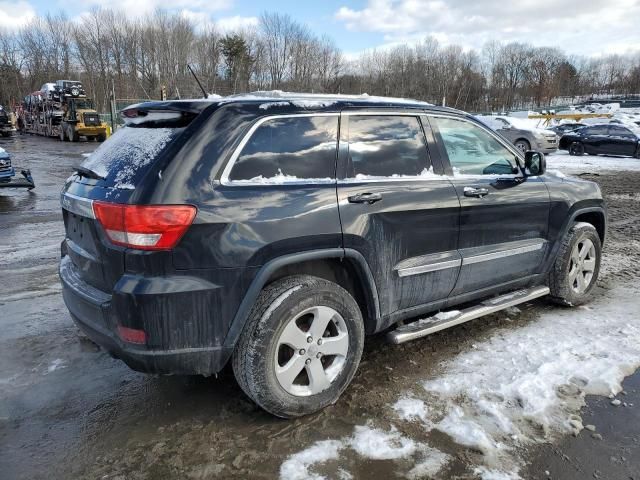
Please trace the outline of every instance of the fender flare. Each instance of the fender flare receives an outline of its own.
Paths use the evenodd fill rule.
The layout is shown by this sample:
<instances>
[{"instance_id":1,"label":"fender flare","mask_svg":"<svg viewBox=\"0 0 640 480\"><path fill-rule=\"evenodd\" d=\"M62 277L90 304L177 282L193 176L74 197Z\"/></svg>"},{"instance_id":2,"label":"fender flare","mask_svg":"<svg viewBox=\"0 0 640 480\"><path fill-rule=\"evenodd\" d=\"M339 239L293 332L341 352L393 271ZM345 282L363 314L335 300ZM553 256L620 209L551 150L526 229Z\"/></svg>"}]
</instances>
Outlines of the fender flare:
<instances>
[{"instance_id":1,"label":"fender flare","mask_svg":"<svg viewBox=\"0 0 640 480\"><path fill-rule=\"evenodd\" d=\"M354 261L357 267L359 279L362 283L366 299L366 306L368 314L375 325L374 329L367 330L375 331L378 327L380 320L380 309L377 288L369 266L363 256L357 250L338 248L329 248L284 255L273 259L263 265L257 273L246 292L228 330L224 343L224 347L233 348L241 334L250 312L258 296L273 273L284 266L311 260L334 259L342 259L347 258ZM367 323L365 319L365 328Z\"/></svg>"},{"instance_id":2,"label":"fender flare","mask_svg":"<svg viewBox=\"0 0 640 480\"><path fill-rule=\"evenodd\" d=\"M558 251L560 247L561 241L565 236L577 217L582 214L595 212L602 214L603 220L603 233L602 244L603 246L606 239L607 225L607 219L606 208L602 206L594 206L592 207L585 207L575 210L564 223L560 232L547 258L547 263L545 266L544 272L549 272L553 265L556 259Z\"/></svg>"}]
</instances>

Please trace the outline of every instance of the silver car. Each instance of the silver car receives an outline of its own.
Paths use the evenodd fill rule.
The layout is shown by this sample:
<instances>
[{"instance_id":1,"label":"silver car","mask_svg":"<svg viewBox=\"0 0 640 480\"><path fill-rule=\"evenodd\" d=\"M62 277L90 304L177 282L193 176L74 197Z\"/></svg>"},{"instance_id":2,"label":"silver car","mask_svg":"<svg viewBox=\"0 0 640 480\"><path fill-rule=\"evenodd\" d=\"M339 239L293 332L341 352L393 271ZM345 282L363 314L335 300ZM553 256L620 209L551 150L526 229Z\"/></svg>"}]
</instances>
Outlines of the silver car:
<instances>
[{"instance_id":1,"label":"silver car","mask_svg":"<svg viewBox=\"0 0 640 480\"><path fill-rule=\"evenodd\" d=\"M475 117L513 143L517 148L523 152L530 150L536 150L545 153L551 153L556 151L558 147L558 137L555 132L527 125L523 119L506 116L482 116Z\"/></svg>"}]
</instances>

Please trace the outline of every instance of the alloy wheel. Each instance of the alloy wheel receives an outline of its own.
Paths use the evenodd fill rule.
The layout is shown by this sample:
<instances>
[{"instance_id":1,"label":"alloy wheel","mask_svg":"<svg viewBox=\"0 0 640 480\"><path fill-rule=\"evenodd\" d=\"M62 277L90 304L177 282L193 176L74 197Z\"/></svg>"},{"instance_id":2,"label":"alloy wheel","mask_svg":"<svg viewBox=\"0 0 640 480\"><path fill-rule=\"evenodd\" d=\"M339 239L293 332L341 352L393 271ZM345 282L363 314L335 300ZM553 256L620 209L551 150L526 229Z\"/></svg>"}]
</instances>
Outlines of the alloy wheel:
<instances>
[{"instance_id":1,"label":"alloy wheel","mask_svg":"<svg viewBox=\"0 0 640 480\"><path fill-rule=\"evenodd\" d=\"M343 317L334 309L326 306L315 306L306 309L288 321L278 339L275 352L275 375L281 387L290 394L296 396L305 396L314 395L327 389L343 370L349 348L349 334Z\"/></svg>"},{"instance_id":2,"label":"alloy wheel","mask_svg":"<svg viewBox=\"0 0 640 480\"><path fill-rule=\"evenodd\" d=\"M571 254L571 260L569 272L569 280L572 290L579 294L583 294L590 287L593 277L596 265L596 250L593 242L588 238L576 243Z\"/></svg>"}]
</instances>

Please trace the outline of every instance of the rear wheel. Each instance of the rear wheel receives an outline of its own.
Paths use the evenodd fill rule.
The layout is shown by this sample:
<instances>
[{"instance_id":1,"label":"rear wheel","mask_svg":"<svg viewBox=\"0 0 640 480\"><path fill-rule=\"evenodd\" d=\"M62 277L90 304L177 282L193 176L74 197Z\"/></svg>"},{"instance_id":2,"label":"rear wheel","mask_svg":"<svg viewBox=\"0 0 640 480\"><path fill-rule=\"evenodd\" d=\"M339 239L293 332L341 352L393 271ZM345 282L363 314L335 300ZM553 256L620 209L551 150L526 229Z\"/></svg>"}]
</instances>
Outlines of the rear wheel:
<instances>
[{"instance_id":1,"label":"rear wheel","mask_svg":"<svg viewBox=\"0 0 640 480\"><path fill-rule=\"evenodd\" d=\"M253 308L233 355L233 368L236 379L243 390L253 401L270 413L283 418L297 417L315 412L335 402L353 378L361 357L364 340L364 329L360 309L351 295L337 284L308 275L285 277L271 284L262 291Z\"/></svg>"},{"instance_id":2,"label":"rear wheel","mask_svg":"<svg viewBox=\"0 0 640 480\"><path fill-rule=\"evenodd\" d=\"M70 127L69 126L68 137L71 142L78 142L79 140L79 135L75 129L76 128Z\"/></svg>"},{"instance_id":3,"label":"rear wheel","mask_svg":"<svg viewBox=\"0 0 640 480\"><path fill-rule=\"evenodd\" d=\"M551 298L557 303L570 306L575 306L586 302L592 290L596 283L599 272L601 260L601 242L594 225L582 222L573 225L563 240L550 277Z\"/></svg>"},{"instance_id":4,"label":"rear wheel","mask_svg":"<svg viewBox=\"0 0 640 480\"><path fill-rule=\"evenodd\" d=\"M526 140L524 139L520 139L513 143L518 149L519 150L524 153L525 152L531 149L530 143Z\"/></svg>"},{"instance_id":5,"label":"rear wheel","mask_svg":"<svg viewBox=\"0 0 640 480\"><path fill-rule=\"evenodd\" d=\"M106 134L102 133L104 134L100 134L96 137L96 141L100 142L104 142L105 141L107 137Z\"/></svg>"},{"instance_id":6,"label":"rear wheel","mask_svg":"<svg viewBox=\"0 0 640 480\"><path fill-rule=\"evenodd\" d=\"M578 156L582 156L585 152L584 145L579 142L575 142L570 145L569 150L569 154L571 155Z\"/></svg>"}]
</instances>

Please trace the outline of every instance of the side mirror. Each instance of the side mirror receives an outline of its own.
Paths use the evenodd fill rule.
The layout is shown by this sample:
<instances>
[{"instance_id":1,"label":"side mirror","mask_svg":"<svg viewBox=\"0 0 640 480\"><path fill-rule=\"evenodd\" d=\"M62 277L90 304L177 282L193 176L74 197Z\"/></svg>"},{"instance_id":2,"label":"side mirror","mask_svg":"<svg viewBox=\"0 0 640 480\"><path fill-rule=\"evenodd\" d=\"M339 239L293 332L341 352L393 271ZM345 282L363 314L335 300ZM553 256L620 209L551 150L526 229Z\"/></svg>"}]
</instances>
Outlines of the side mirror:
<instances>
[{"instance_id":1,"label":"side mirror","mask_svg":"<svg viewBox=\"0 0 640 480\"><path fill-rule=\"evenodd\" d=\"M544 174L546 170L546 161L545 157L543 153L536 151L530 150L525 152L525 164L526 174L529 176L538 176Z\"/></svg>"}]
</instances>

